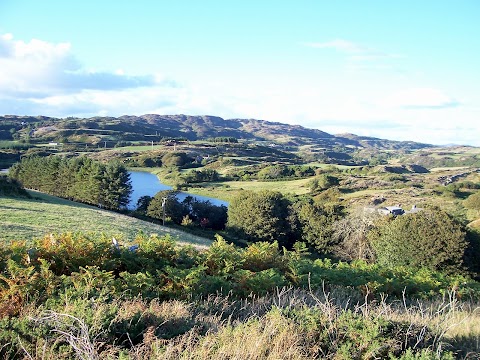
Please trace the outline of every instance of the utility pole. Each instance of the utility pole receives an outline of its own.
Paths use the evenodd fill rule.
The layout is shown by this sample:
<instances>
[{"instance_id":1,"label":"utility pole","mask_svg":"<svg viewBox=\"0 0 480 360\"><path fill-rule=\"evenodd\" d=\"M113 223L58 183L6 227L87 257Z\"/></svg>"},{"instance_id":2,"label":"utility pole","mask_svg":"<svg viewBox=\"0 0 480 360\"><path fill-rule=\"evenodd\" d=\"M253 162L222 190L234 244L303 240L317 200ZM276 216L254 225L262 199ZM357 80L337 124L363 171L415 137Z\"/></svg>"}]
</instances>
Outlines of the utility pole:
<instances>
[{"instance_id":1,"label":"utility pole","mask_svg":"<svg viewBox=\"0 0 480 360\"><path fill-rule=\"evenodd\" d=\"M165 212L167 197L163 197L162 200L163 217L163 227L165 224Z\"/></svg>"}]
</instances>

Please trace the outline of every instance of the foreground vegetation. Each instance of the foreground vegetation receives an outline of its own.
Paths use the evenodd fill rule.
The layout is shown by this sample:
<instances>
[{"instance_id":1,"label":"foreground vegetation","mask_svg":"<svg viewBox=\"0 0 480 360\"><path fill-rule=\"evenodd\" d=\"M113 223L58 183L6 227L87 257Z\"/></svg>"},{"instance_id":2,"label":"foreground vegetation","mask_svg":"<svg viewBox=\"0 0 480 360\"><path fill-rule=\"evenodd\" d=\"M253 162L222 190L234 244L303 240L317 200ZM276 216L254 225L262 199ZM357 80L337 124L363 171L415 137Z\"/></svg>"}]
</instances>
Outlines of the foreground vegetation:
<instances>
[{"instance_id":1,"label":"foreground vegetation","mask_svg":"<svg viewBox=\"0 0 480 360\"><path fill-rule=\"evenodd\" d=\"M404 268L390 270L360 262L350 264L308 259L303 249L279 252L277 244L256 243L243 250L228 244L220 237L208 250L198 251L191 247L178 247L170 237L136 237L136 247L113 246L109 238L64 234L36 240L33 246L18 242L0 247L0 324L1 356L12 359L28 357L40 359L67 358L113 358L136 359L155 358L178 359L232 358L253 359L305 359L314 358L357 359L432 359L475 358L479 353L479 317L476 308L480 293L480 285L460 276L450 276L428 271L417 272Z\"/></svg>"}]
</instances>

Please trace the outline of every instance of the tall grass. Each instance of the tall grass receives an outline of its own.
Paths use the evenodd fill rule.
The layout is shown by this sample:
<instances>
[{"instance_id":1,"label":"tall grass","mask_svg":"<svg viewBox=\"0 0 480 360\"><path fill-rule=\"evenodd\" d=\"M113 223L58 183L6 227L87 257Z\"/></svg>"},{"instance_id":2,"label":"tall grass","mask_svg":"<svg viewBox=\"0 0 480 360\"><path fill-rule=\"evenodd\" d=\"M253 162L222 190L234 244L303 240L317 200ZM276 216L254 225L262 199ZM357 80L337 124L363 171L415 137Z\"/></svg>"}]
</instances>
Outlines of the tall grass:
<instances>
[{"instance_id":1,"label":"tall grass","mask_svg":"<svg viewBox=\"0 0 480 360\"><path fill-rule=\"evenodd\" d=\"M99 304L94 317L88 320L78 318L69 314L69 304L65 303L64 308L56 312L34 309L24 315L37 327L47 326L51 331L43 338L39 338L34 346L22 349L31 359L54 359L58 343L69 343L71 353L82 359L252 359L466 359L477 359L480 354L480 319L477 303L458 302L454 296L438 301L424 301L408 304L407 300L392 303L384 299L374 302L354 297L344 289L337 289L330 292L312 292L295 289L279 289L275 294L241 300L215 295L189 302L175 300L160 302L156 300L146 301L140 298L127 301L118 300L113 306L118 310L104 329L96 326L108 312L107 305ZM114 341L105 334L113 330L117 337Z\"/></svg>"}]
</instances>

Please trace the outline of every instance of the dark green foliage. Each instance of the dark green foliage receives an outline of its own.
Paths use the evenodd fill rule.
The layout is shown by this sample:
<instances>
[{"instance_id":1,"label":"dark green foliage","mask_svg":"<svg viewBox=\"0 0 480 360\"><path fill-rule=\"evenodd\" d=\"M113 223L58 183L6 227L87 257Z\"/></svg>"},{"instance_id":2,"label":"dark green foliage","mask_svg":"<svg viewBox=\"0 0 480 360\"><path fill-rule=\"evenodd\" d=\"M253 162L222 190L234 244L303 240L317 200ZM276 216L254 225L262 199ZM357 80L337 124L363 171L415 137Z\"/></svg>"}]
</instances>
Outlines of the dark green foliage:
<instances>
[{"instance_id":1,"label":"dark green foliage","mask_svg":"<svg viewBox=\"0 0 480 360\"><path fill-rule=\"evenodd\" d=\"M446 213L438 209L425 209L417 213L402 215L382 222L376 229L369 234L371 242L376 254L377 262L381 265L389 267L406 266L416 269L425 268L432 270L438 270L450 272L458 272L463 270L463 260L467 244L464 232L459 224Z\"/></svg>"},{"instance_id":2,"label":"dark green foliage","mask_svg":"<svg viewBox=\"0 0 480 360\"><path fill-rule=\"evenodd\" d=\"M31 197L28 193L17 180L10 178L4 174L0 174L0 196L23 197L29 198Z\"/></svg>"},{"instance_id":3,"label":"dark green foliage","mask_svg":"<svg viewBox=\"0 0 480 360\"><path fill-rule=\"evenodd\" d=\"M76 158L68 159L56 156L23 158L21 162L14 165L8 175L19 181L27 188L38 190L52 195L116 210L125 208L128 203L132 189L128 172L124 166L118 163L110 163L106 165L87 158Z\"/></svg>"},{"instance_id":4,"label":"dark green foliage","mask_svg":"<svg viewBox=\"0 0 480 360\"><path fill-rule=\"evenodd\" d=\"M142 214L146 214L148 207L153 197L145 195L139 198L136 205L135 210L141 213Z\"/></svg>"},{"instance_id":5,"label":"dark green foliage","mask_svg":"<svg viewBox=\"0 0 480 360\"><path fill-rule=\"evenodd\" d=\"M208 139L209 141L219 143L238 143L238 142L237 138L233 137L214 137L216 138L212 138Z\"/></svg>"},{"instance_id":6,"label":"dark green foliage","mask_svg":"<svg viewBox=\"0 0 480 360\"><path fill-rule=\"evenodd\" d=\"M101 206L109 209L114 209L125 208L128 204L130 195L132 188L130 181L130 176L126 168L119 163L108 163L103 170L103 173L97 172L96 176L100 177L101 181L99 203Z\"/></svg>"},{"instance_id":7,"label":"dark green foliage","mask_svg":"<svg viewBox=\"0 0 480 360\"><path fill-rule=\"evenodd\" d=\"M186 216L193 223L204 228L219 230L223 230L227 221L227 209L224 205L217 206L210 203L210 201L200 201L188 195L181 203L176 196L178 192L170 190L165 190L157 193L154 198L145 199L148 203L146 213L147 216L164 221L163 220L165 214L165 221L171 221L177 224L182 224ZM162 207L165 203L165 209Z\"/></svg>"},{"instance_id":8,"label":"dark green foliage","mask_svg":"<svg viewBox=\"0 0 480 360\"><path fill-rule=\"evenodd\" d=\"M0 140L0 149L19 150L26 150L30 148L30 145L28 144L11 141Z\"/></svg>"},{"instance_id":9,"label":"dark green foliage","mask_svg":"<svg viewBox=\"0 0 480 360\"><path fill-rule=\"evenodd\" d=\"M313 168L308 166L299 166L277 165L271 165L273 166L268 166L259 171L256 177L261 180L279 180L289 178L301 178L309 176L314 176L315 172Z\"/></svg>"},{"instance_id":10,"label":"dark green foliage","mask_svg":"<svg viewBox=\"0 0 480 360\"><path fill-rule=\"evenodd\" d=\"M335 186L339 184L339 179L335 176L327 174L322 174L312 179L308 184L312 192L317 191L322 191L328 189L333 186Z\"/></svg>"},{"instance_id":11,"label":"dark green foliage","mask_svg":"<svg viewBox=\"0 0 480 360\"><path fill-rule=\"evenodd\" d=\"M136 167L158 167L162 166L162 158L164 154L160 153L147 152L135 156L133 155L126 160L126 161L129 166Z\"/></svg>"},{"instance_id":12,"label":"dark green foliage","mask_svg":"<svg viewBox=\"0 0 480 360\"><path fill-rule=\"evenodd\" d=\"M187 213L184 207L178 200L176 197L177 192L170 190L165 190L157 193L151 200L148 206L147 211L147 215L153 218L163 220L165 213L165 218L175 223L179 224Z\"/></svg>"},{"instance_id":13,"label":"dark green foliage","mask_svg":"<svg viewBox=\"0 0 480 360\"><path fill-rule=\"evenodd\" d=\"M198 225L205 228L209 228L217 230L224 230L227 220L227 207L223 205L218 206L214 205L209 201L201 201L194 198L188 195L182 202L182 204L186 210L187 214L191 220Z\"/></svg>"},{"instance_id":14,"label":"dark green foliage","mask_svg":"<svg viewBox=\"0 0 480 360\"><path fill-rule=\"evenodd\" d=\"M480 280L480 229L466 227L466 239L468 245L465 252L464 263L466 267L474 277L476 280Z\"/></svg>"},{"instance_id":15,"label":"dark green foliage","mask_svg":"<svg viewBox=\"0 0 480 360\"><path fill-rule=\"evenodd\" d=\"M17 150L0 150L0 169L8 168L20 160L20 152Z\"/></svg>"},{"instance_id":16,"label":"dark green foliage","mask_svg":"<svg viewBox=\"0 0 480 360\"><path fill-rule=\"evenodd\" d=\"M162 162L163 166L168 167L181 167L188 163L192 161L193 160L189 158L186 153L180 152L169 152L162 157Z\"/></svg>"},{"instance_id":17,"label":"dark green foliage","mask_svg":"<svg viewBox=\"0 0 480 360\"><path fill-rule=\"evenodd\" d=\"M333 239L333 224L340 219L342 213L340 205L322 205L315 203L305 202L307 203L297 203L294 207L296 216L300 224L301 234L300 238L319 253L330 253L334 244Z\"/></svg>"},{"instance_id":18,"label":"dark green foliage","mask_svg":"<svg viewBox=\"0 0 480 360\"><path fill-rule=\"evenodd\" d=\"M250 241L267 241L269 242L278 241L281 246L290 246L292 241L292 231L289 219L290 212L289 209L290 203L281 193L265 190L260 192L246 191L242 192L230 202L228 210L228 219L227 226L229 230L234 232Z\"/></svg>"},{"instance_id":19,"label":"dark green foliage","mask_svg":"<svg viewBox=\"0 0 480 360\"><path fill-rule=\"evenodd\" d=\"M216 170L207 168L199 171L195 170L190 171L187 175L183 176L186 183L210 182L211 182L220 180L219 179L219 174Z\"/></svg>"}]
</instances>

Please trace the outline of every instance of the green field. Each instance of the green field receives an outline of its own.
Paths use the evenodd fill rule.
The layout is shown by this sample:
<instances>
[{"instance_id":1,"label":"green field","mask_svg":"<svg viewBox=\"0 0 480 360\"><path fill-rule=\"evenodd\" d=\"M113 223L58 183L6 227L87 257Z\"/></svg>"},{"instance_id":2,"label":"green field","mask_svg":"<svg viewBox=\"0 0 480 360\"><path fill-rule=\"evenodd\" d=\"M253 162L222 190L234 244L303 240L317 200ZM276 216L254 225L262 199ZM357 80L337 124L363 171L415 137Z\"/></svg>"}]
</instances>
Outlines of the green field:
<instances>
[{"instance_id":1,"label":"green field","mask_svg":"<svg viewBox=\"0 0 480 360\"><path fill-rule=\"evenodd\" d=\"M36 199L8 198L0 198L0 240L6 241L17 240L31 240L51 233L74 232L85 232L104 233L110 236L114 236L126 242L133 241L138 233L165 235L169 234L178 239L178 244L190 244L199 247L207 247L211 244L210 240L177 230L144 221L113 212L99 209L95 207L77 203L36 192L29 192Z\"/></svg>"},{"instance_id":2,"label":"green field","mask_svg":"<svg viewBox=\"0 0 480 360\"><path fill-rule=\"evenodd\" d=\"M258 181L254 180L250 181L234 181L222 182L206 183L202 184L202 187L190 187L186 191L193 194L216 198L226 201L231 201L239 191L244 190L260 191L265 190L278 191L284 194L288 194L289 193L299 195L307 194L310 191L307 184L312 178L307 178L305 179L278 181Z\"/></svg>"}]
</instances>

